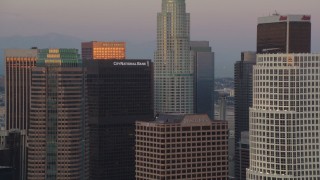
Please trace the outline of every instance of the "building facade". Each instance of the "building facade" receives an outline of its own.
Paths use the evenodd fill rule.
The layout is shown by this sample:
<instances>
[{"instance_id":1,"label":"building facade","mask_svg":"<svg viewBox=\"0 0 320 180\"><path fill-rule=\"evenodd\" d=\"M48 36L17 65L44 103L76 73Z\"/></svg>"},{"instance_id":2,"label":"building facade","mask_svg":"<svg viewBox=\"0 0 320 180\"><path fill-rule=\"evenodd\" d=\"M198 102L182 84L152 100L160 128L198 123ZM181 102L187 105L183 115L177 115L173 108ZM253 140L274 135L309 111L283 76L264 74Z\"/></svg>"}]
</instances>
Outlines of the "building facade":
<instances>
[{"instance_id":1,"label":"building facade","mask_svg":"<svg viewBox=\"0 0 320 180\"><path fill-rule=\"evenodd\" d=\"M195 101L194 103L195 113L200 114L208 114L211 119L214 119L214 62L214 55L208 41L190 41L190 47L195 69L194 76L194 97Z\"/></svg>"},{"instance_id":2,"label":"building facade","mask_svg":"<svg viewBox=\"0 0 320 180\"><path fill-rule=\"evenodd\" d=\"M14 171L13 173L13 168L9 167L6 167L0 166L0 179L12 179L13 177Z\"/></svg>"},{"instance_id":3,"label":"building facade","mask_svg":"<svg viewBox=\"0 0 320 180\"><path fill-rule=\"evenodd\" d=\"M5 84L6 116L6 131L16 130L20 130L21 140L21 144L19 168L19 179L24 180L26 179L27 159L27 134L29 123L30 101L31 70L36 64L38 49L6 49L4 52L6 76Z\"/></svg>"},{"instance_id":4,"label":"building facade","mask_svg":"<svg viewBox=\"0 0 320 180\"><path fill-rule=\"evenodd\" d=\"M219 120L225 120L226 122L227 118L227 96L225 94L221 94L219 98Z\"/></svg>"},{"instance_id":5,"label":"building facade","mask_svg":"<svg viewBox=\"0 0 320 180\"><path fill-rule=\"evenodd\" d=\"M234 100L234 105L235 127L235 155L234 159L235 163L235 179L241 177L238 170L239 170L240 166L247 166L245 165L241 165L239 153L239 142L241 139L241 132L245 131L249 131L249 109L252 105L252 95L253 67L256 62L256 53L248 51L249 52L241 52L241 61L236 61L234 68L234 91L235 95Z\"/></svg>"},{"instance_id":6,"label":"building facade","mask_svg":"<svg viewBox=\"0 0 320 180\"><path fill-rule=\"evenodd\" d=\"M119 59L117 60L122 60L126 58L126 43L124 42L104 42L93 41L89 42L84 42L81 44L82 52L82 59L85 60L92 59L90 60L101 59L110 60L114 60Z\"/></svg>"},{"instance_id":7,"label":"building facade","mask_svg":"<svg viewBox=\"0 0 320 180\"><path fill-rule=\"evenodd\" d=\"M234 103L235 119L235 140L237 144L240 141L241 137L241 132L244 131L248 131L249 129L249 108L252 104L252 90L253 66L255 65L256 61L256 56L255 52L242 52L241 57L241 61L237 61L235 64L234 69L234 87L235 99Z\"/></svg>"},{"instance_id":8,"label":"building facade","mask_svg":"<svg viewBox=\"0 0 320 180\"><path fill-rule=\"evenodd\" d=\"M134 149L135 141L135 121L140 120L149 120L153 118L152 71L152 65L151 60L110 60L106 61L102 60L89 61L85 61L88 73L87 77L88 83L88 94L90 142L90 179L101 180L133 180L135 175L135 153Z\"/></svg>"},{"instance_id":9,"label":"building facade","mask_svg":"<svg viewBox=\"0 0 320 180\"><path fill-rule=\"evenodd\" d=\"M228 126L226 121L211 121L208 115L161 115L155 117L154 121L146 122L137 121L136 126L136 180L167 179L184 179L219 180L228 180Z\"/></svg>"},{"instance_id":10,"label":"building facade","mask_svg":"<svg viewBox=\"0 0 320 180\"><path fill-rule=\"evenodd\" d=\"M266 54L257 56L257 63L253 71L253 105L250 109L250 167L247 171L247 180L254 180L273 179L282 180L312 180L320 178L320 156L320 135L319 131L320 127L319 117L320 107L319 99L320 71L320 54Z\"/></svg>"},{"instance_id":11,"label":"building facade","mask_svg":"<svg viewBox=\"0 0 320 180\"><path fill-rule=\"evenodd\" d=\"M239 144L237 153L239 158L238 161L239 164L235 170L236 178L238 178L240 180L246 180L246 168L248 168L250 164L249 143L249 133L248 131L245 131L241 132L241 140L237 143Z\"/></svg>"},{"instance_id":12,"label":"building facade","mask_svg":"<svg viewBox=\"0 0 320 180\"><path fill-rule=\"evenodd\" d=\"M263 17L258 18L257 35L257 54L266 53L310 53L311 49L311 15L283 15L275 14L271 16Z\"/></svg>"},{"instance_id":13,"label":"building facade","mask_svg":"<svg viewBox=\"0 0 320 180\"><path fill-rule=\"evenodd\" d=\"M0 168L6 167L7 170L10 169L10 180L21 180L21 174L20 176L21 168L21 153L22 147L21 149L22 142L20 130L11 130L7 132L6 133L5 141L5 145L4 147L0 147Z\"/></svg>"},{"instance_id":14,"label":"building facade","mask_svg":"<svg viewBox=\"0 0 320 180\"><path fill-rule=\"evenodd\" d=\"M88 152L87 143L88 139L87 134L87 115L86 92L86 77L82 62L76 49L40 49L38 57L37 66L32 69L32 77L30 104L30 126L28 134L28 180L41 180L45 179L52 180L59 180L66 179L71 180L88 179Z\"/></svg>"},{"instance_id":15,"label":"building facade","mask_svg":"<svg viewBox=\"0 0 320 180\"><path fill-rule=\"evenodd\" d=\"M178 113L189 114L194 113L194 64L190 50L190 14L186 13L186 7L185 0L162 0L162 12L157 15L157 48L155 52L154 63L154 102L155 114L160 113Z\"/></svg>"}]
</instances>

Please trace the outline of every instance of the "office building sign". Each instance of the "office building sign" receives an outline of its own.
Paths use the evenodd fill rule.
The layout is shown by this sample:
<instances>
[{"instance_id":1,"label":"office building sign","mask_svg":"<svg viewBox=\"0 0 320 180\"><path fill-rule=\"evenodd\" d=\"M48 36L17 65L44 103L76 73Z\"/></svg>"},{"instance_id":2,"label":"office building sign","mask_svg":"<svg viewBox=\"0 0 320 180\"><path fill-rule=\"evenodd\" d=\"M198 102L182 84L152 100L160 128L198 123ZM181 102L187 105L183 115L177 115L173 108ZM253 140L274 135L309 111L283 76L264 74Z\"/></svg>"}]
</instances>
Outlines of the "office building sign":
<instances>
[{"instance_id":1,"label":"office building sign","mask_svg":"<svg viewBox=\"0 0 320 180\"><path fill-rule=\"evenodd\" d=\"M113 65L116 66L148 66L149 68L149 63L148 61L144 62L137 61L135 62L127 62L121 61L123 62L113 62Z\"/></svg>"}]
</instances>

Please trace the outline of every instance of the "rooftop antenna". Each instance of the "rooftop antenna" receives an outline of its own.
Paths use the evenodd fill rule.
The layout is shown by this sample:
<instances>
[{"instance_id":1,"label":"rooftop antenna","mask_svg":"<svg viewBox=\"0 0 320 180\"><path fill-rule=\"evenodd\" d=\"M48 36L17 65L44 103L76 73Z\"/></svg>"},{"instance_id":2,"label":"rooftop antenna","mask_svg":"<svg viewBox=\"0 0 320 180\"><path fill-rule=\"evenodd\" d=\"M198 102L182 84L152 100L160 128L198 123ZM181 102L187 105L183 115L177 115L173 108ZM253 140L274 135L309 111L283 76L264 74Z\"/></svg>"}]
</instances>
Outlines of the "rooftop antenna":
<instances>
[{"instance_id":1,"label":"rooftop antenna","mask_svg":"<svg viewBox=\"0 0 320 180\"><path fill-rule=\"evenodd\" d=\"M277 10L274 11L276 12L272 15L279 16L279 12L278 14Z\"/></svg>"}]
</instances>

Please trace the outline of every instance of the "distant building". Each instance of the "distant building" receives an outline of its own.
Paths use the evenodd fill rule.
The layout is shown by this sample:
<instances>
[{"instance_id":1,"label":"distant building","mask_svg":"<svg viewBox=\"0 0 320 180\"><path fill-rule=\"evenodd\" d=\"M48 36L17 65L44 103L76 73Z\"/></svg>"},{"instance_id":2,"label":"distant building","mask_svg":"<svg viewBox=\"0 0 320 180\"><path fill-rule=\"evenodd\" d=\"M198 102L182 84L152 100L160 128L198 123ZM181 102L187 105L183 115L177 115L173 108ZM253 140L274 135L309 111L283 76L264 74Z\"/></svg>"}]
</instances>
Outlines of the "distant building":
<instances>
[{"instance_id":1,"label":"distant building","mask_svg":"<svg viewBox=\"0 0 320 180\"><path fill-rule=\"evenodd\" d=\"M246 180L246 168L248 168L250 164L249 144L249 132L247 131L243 131L245 132L241 132L241 139L239 142L238 151L237 151L239 159L239 162L238 169L235 169L237 176L238 180Z\"/></svg>"},{"instance_id":2,"label":"distant building","mask_svg":"<svg viewBox=\"0 0 320 180\"><path fill-rule=\"evenodd\" d=\"M208 115L160 115L155 117L155 121L145 122L140 121L136 122L136 180L171 179L193 179L210 180L215 179L224 180L228 180L228 126L226 121L211 121Z\"/></svg>"},{"instance_id":3,"label":"distant building","mask_svg":"<svg viewBox=\"0 0 320 180\"><path fill-rule=\"evenodd\" d=\"M5 141L7 134L7 130L5 130L2 126L0 129L0 149L4 148L5 146Z\"/></svg>"},{"instance_id":4,"label":"distant building","mask_svg":"<svg viewBox=\"0 0 320 180\"><path fill-rule=\"evenodd\" d=\"M234 90L231 90L229 94L230 97L234 97Z\"/></svg>"},{"instance_id":5,"label":"distant building","mask_svg":"<svg viewBox=\"0 0 320 180\"><path fill-rule=\"evenodd\" d=\"M129 180L134 179L135 167L135 153L134 149L135 141L135 122L138 120L149 120L153 118L152 64L151 60L142 60L110 60L106 61L102 60L89 60L85 62L88 73L87 77L88 87L89 122L90 136L90 179L99 180L117 180L122 179Z\"/></svg>"},{"instance_id":6,"label":"distant building","mask_svg":"<svg viewBox=\"0 0 320 180\"><path fill-rule=\"evenodd\" d=\"M21 172L21 166L20 162L21 158L21 146L23 143L21 137L22 137L21 134L20 130L10 130L7 135L6 138L6 142L5 149L6 149L8 153L7 156L2 157L5 159L6 164L3 164L3 166L11 167L12 169L12 180L20 180L21 178L19 172Z\"/></svg>"},{"instance_id":7,"label":"distant building","mask_svg":"<svg viewBox=\"0 0 320 180\"><path fill-rule=\"evenodd\" d=\"M0 136L5 137L5 146L0 146L0 178L3 177L11 177L7 180L20 180L21 178L20 174L21 170L21 163L20 165L21 157L21 147L22 143L21 138L22 137L19 130L11 130L10 132L6 131L0 131Z\"/></svg>"},{"instance_id":8,"label":"distant building","mask_svg":"<svg viewBox=\"0 0 320 180\"><path fill-rule=\"evenodd\" d=\"M214 71L214 55L208 41L191 41L190 44L191 51L194 63L195 70L194 75L195 80L194 83L194 96L195 100L194 105L195 109L195 113L200 114L208 114L211 119L214 119Z\"/></svg>"},{"instance_id":9,"label":"distant building","mask_svg":"<svg viewBox=\"0 0 320 180\"><path fill-rule=\"evenodd\" d=\"M257 35L257 54L266 53L310 53L311 49L311 15L283 15L275 14L271 16L263 17L258 18Z\"/></svg>"},{"instance_id":10,"label":"distant building","mask_svg":"<svg viewBox=\"0 0 320 180\"><path fill-rule=\"evenodd\" d=\"M190 14L186 12L186 5L185 0L162 0L162 12L158 13L157 24L157 47L154 58L154 108L155 114L160 113L174 113L190 114L194 113L194 63L190 51Z\"/></svg>"},{"instance_id":11,"label":"distant building","mask_svg":"<svg viewBox=\"0 0 320 180\"><path fill-rule=\"evenodd\" d=\"M235 139L234 130L230 130L230 128L229 127L228 136L228 172L229 180L235 179L235 162L234 158L235 156Z\"/></svg>"},{"instance_id":12,"label":"distant building","mask_svg":"<svg viewBox=\"0 0 320 180\"><path fill-rule=\"evenodd\" d=\"M234 100L235 134L235 175L236 179L240 177L239 171L237 171L240 167L239 146L239 142L241 139L241 131L249 131L249 109L252 105L252 95L253 67L256 62L256 52L241 52L241 61L236 61L234 68L234 91L235 95Z\"/></svg>"},{"instance_id":13,"label":"distant building","mask_svg":"<svg viewBox=\"0 0 320 180\"><path fill-rule=\"evenodd\" d=\"M119 59L117 60L122 60L126 58L126 43L124 42L104 42L93 41L89 42L84 42L81 44L82 52L82 59L85 60L91 59L92 60L99 59L110 60L114 60Z\"/></svg>"},{"instance_id":14,"label":"distant building","mask_svg":"<svg viewBox=\"0 0 320 180\"><path fill-rule=\"evenodd\" d=\"M5 119L6 115L5 117L6 112L6 108L5 106L1 106L0 104L0 131L3 130L5 130L6 118ZM5 101L5 94L4 97L0 97L1 98L3 98L3 102L2 102L4 105Z\"/></svg>"},{"instance_id":15,"label":"distant building","mask_svg":"<svg viewBox=\"0 0 320 180\"><path fill-rule=\"evenodd\" d=\"M36 64L38 49L6 49L4 52L6 75L5 77L6 79L5 91L6 95L5 99L6 101L6 131L15 130L19 130L21 137L21 149L19 152L21 153L19 163L20 167L18 169L20 170L19 175L19 180L26 180L27 162L27 133L29 125L30 109L30 97L31 75L31 70Z\"/></svg>"},{"instance_id":16,"label":"distant building","mask_svg":"<svg viewBox=\"0 0 320 180\"><path fill-rule=\"evenodd\" d=\"M225 95L221 95L219 99L219 120L227 120L227 97Z\"/></svg>"},{"instance_id":17,"label":"distant building","mask_svg":"<svg viewBox=\"0 0 320 180\"><path fill-rule=\"evenodd\" d=\"M3 76L0 76L0 89L1 91L4 90L5 86L5 76L1 75Z\"/></svg>"},{"instance_id":18,"label":"distant building","mask_svg":"<svg viewBox=\"0 0 320 180\"><path fill-rule=\"evenodd\" d=\"M319 93L320 77L320 54L261 54L257 56L257 63L254 67L253 72L253 103L250 109L250 128L249 132L250 148L250 168L247 169L247 180L271 179L284 180L312 180L320 178L320 140L320 120L319 116L320 108L320 97Z\"/></svg>"},{"instance_id":19,"label":"distant building","mask_svg":"<svg viewBox=\"0 0 320 180\"><path fill-rule=\"evenodd\" d=\"M37 66L32 69L30 99L30 126L28 134L28 180L59 179L88 180L88 169L87 126L86 77L85 71L77 49L40 49L38 57Z\"/></svg>"}]
</instances>

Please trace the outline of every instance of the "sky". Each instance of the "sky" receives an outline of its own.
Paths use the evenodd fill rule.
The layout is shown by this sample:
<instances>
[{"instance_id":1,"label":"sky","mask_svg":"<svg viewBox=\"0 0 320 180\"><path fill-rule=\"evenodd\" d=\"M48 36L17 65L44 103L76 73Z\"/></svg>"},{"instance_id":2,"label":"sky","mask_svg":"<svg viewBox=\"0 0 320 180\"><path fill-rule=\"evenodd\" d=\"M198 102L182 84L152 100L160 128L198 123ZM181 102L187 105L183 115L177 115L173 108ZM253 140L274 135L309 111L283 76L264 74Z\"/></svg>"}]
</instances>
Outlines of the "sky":
<instances>
[{"instance_id":1,"label":"sky","mask_svg":"<svg viewBox=\"0 0 320 180\"><path fill-rule=\"evenodd\" d=\"M104 41L125 41L132 44L155 43L156 37L156 14L161 11L161 0L50 0L0 0L0 37L45 35L43 34L56 33L80 38L89 41L93 40ZM191 40L205 40L209 41L216 55L216 76L233 76L233 65L235 61L239 60L241 51L255 50L257 17L266 16L277 12L280 14L310 14L312 17L312 52L320 52L320 0L226 0L186 0L187 6L187 10L191 15ZM152 58L153 53L149 50L141 54L141 58Z\"/></svg>"}]
</instances>

